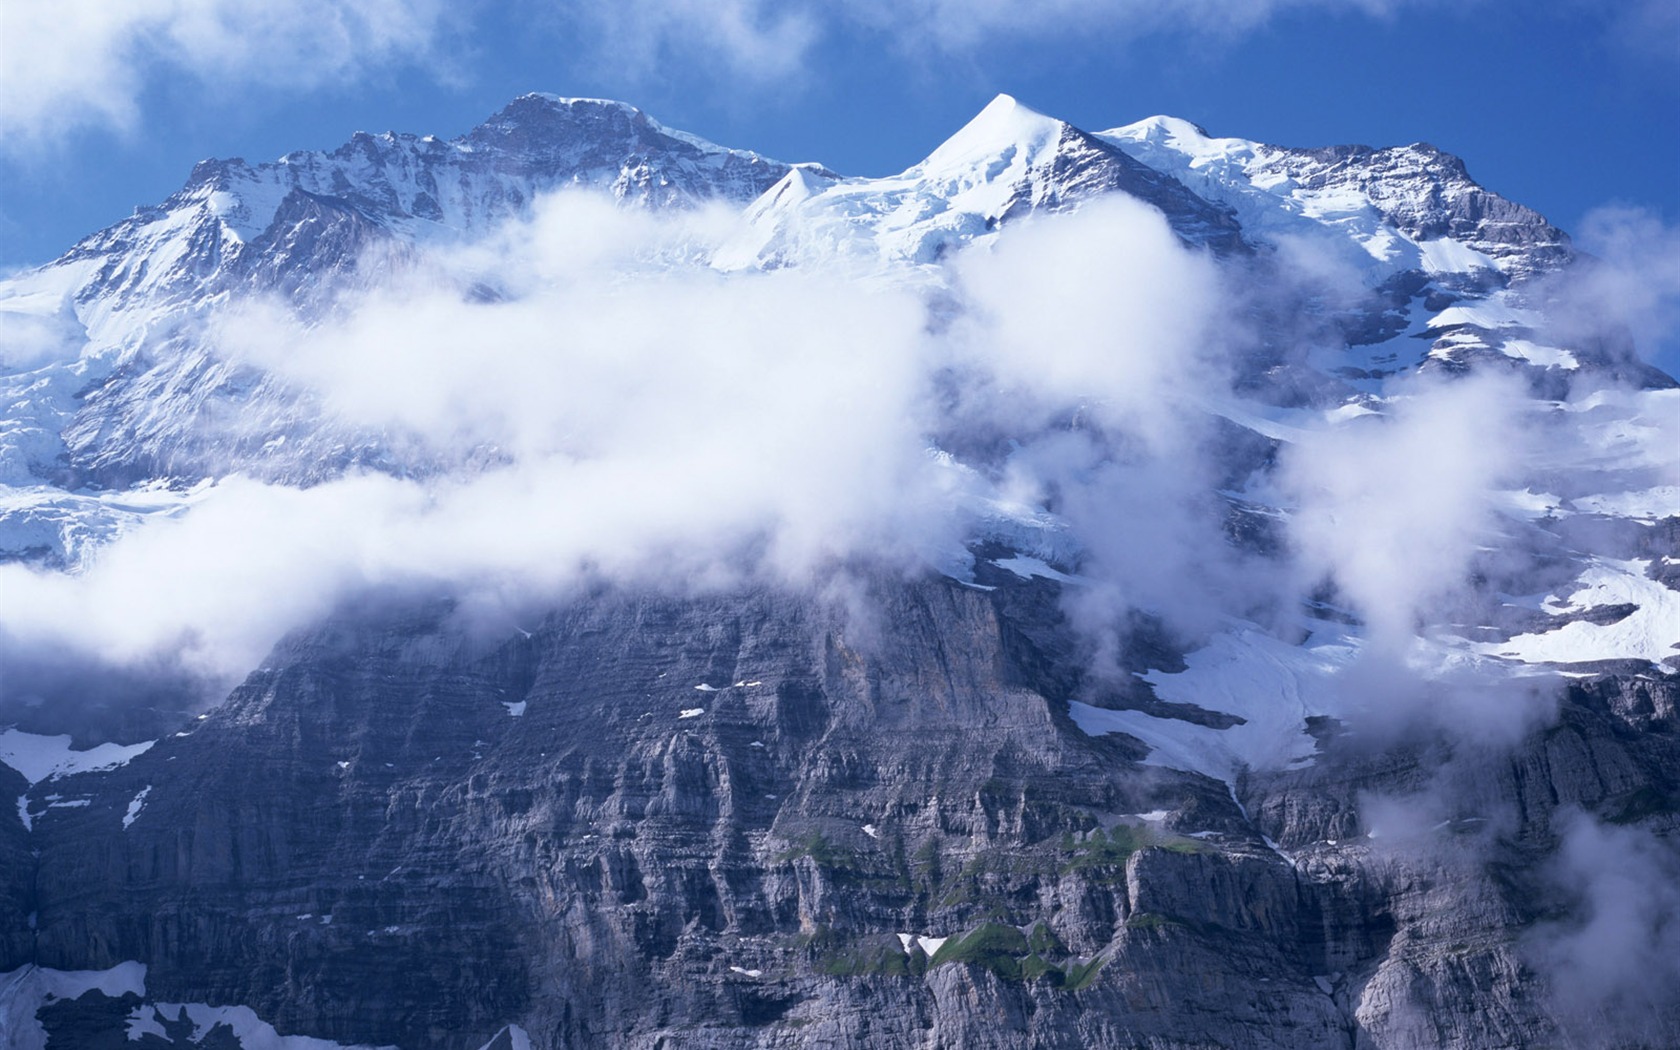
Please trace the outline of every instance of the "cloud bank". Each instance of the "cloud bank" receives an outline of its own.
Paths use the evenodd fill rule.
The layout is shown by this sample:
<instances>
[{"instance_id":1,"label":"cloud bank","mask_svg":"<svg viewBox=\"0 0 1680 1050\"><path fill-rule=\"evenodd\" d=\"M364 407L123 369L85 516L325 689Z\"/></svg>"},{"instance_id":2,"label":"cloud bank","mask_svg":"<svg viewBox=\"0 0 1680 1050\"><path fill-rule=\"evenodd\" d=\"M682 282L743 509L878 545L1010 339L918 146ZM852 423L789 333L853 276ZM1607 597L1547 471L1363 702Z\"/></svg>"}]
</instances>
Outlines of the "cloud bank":
<instances>
[{"instance_id":1,"label":"cloud bank","mask_svg":"<svg viewBox=\"0 0 1680 1050\"><path fill-rule=\"evenodd\" d=\"M591 195L560 194L482 243L435 251L426 262L315 322L274 303L227 311L205 335L221 356L256 366L311 394L344 433L403 434L432 457L409 476L353 475L303 490L227 477L175 519L154 519L107 547L79 577L0 566L0 631L27 644L81 647L103 661L142 662L168 654L215 676L243 674L288 629L323 615L347 595L372 586L435 585L486 603L552 600L579 583L602 580L683 591L753 580L809 585L853 558L904 571L966 571L966 541L989 530L1032 533L1046 503L1096 540L1084 554L1111 613L1144 604L1205 621L1213 603L1194 582L1221 539L1196 460L1198 397L1220 387L1219 276L1210 260L1181 246L1158 213L1125 197L1018 227L961 262L952 281L965 321L935 326L922 288L888 277L824 272L820 267L723 275L702 262L734 233L737 217L708 213L671 218L627 212ZM953 458L939 440L977 430L1009 437L994 453Z\"/></svg>"},{"instance_id":2,"label":"cloud bank","mask_svg":"<svg viewBox=\"0 0 1680 1050\"><path fill-rule=\"evenodd\" d=\"M1466 601L1466 577L1500 527L1494 493L1511 482L1528 427L1525 392L1495 376L1415 385L1384 414L1300 432L1275 455L1283 559L1229 543L1227 485L1242 483L1213 406L1229 401L1236 357L1255 345L1242 272L1182 246L1157 211L1124 196L1015 224L961 252L933 278L806 267L723 274L706 261L740 234L741 216L718 210L665 216L623 210L591 194L565 193L476 243L430 248L419 263L314 320L279 302L236 305L216 315L202 336L216 354L307 392L330 432L424 453L398 476L354 474L303 490L228 476L175 518L156 516L105 549L77 577L0 566L0 632L27 645L69 647L112 663L177 662L224 679L249 671L280 636L366 588L434 585L487 605L556 601L577 585L602 581L684 590L759 581L809 585L857 558L899 571L967 573L969 542L995 538L1077 568L1086 583L1067 594L1075 625L1096 643L1099 665L1116 666L1128 615L1143 609L1190 645L1233 616L1268 620L1326 582L1368 623L1369 651L1398 663L1422 626L1439 622Z\"/></svg>"}]
</instances>

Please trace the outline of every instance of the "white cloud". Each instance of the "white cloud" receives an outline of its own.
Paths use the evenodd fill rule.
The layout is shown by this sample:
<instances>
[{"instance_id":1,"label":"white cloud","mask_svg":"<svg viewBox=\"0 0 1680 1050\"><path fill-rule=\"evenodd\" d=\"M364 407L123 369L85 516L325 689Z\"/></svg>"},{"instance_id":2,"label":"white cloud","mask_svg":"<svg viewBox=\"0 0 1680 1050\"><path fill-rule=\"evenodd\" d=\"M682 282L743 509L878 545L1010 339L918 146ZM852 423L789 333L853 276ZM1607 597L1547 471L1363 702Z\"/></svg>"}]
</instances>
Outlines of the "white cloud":
<instances>
[{"instance_id":1,"label":"white cloud","mask_svg":"<svg viewBox=\"0 0 1680 1050\"><path fill-rule=\"evenodd\" d=\"M428 264L365 295L333 320L311 325L273 307L228 314L210 334L223 351L318 393L330 421L412 436L464 470L427 479L356 475L301 491L230 478L175 519L155 520L107 546L80 577L0 566L0 630L25 644L77 647L119 664L178 657L205 671L232 675L250 667L279 636L362 588L438 584L471 600L555 600L580 581L603 579L682 592L746 578L812 585L854 557L911 572L959 558L979 499L1047 497L1092 537L1091 568L1112 600L1086 612L1094 628L1132 604L1190 606L1204 541L1218 548L1217 516L1200 523L1194 441L1194 395L1221 374L1206 365L1219 305L1214 264L1180 246L1158 214L1126 198L1006 231L983 257L961 266L960 294L977 321L934 334L919 288L805 268L725 275L692 261L729 237L738 218L639 214L587 195L562 194L482 244L437 252ZM972 424L1021 436L1024 443L1006 462L965 469L929 448L933 436ZM487 284L503 290L501 302L468 293ZM1075 434L1052 423L1083 417Z\"/></svg>"},{"instance_id":2,"label":"white cloud","mask_svg":"<svg viewBox=\"0 0 1680 1050\"><path fill-rule=\"evenodd\" d=\"M304 88L354 78L369 69L426 54L439 31L447 7L439 0L301 0L279 4L258 0L66 0L49 4L21 0L3 0L0 9L0 137L14 140L8 149L53 138L81 126L131 127L139 115L139 96L154 75L184 73L216 87L229 85Z\"/></svg>"},{"instance_id":3,"label":"white cloud","mask_svg":"<svg viewBox=\"0 0 1680 1050\"><path fill-rule=\"evenodd\" d=\"M956 335L1001 385L1001 397L1041 399L1054 407L1083 403L1104 422L1149 440L1167 440L1188 399L1205 386L1200 377L1218 361L1214 342L1222 292L1212 260L1183 250L1158 211L1130 197L1115 194L1081 209L1076 222L1058 218L1022 223L992 245L967 253L957 266L958 279L972 306Z\"/></svg>"},{"instance_id":4,"label":"white cloud","mask_svg":"<svg viewBox=\"0 0 1680 1050\"><path fill-rule=\"evenodd\" d=\"M1081 627L1099 636L1131 607L1165 614L1174 626L1194 633L1209 625L1225 563L1220 508L1210 494L1211 474L1200 448L1208 422L1204 398L1228 389L1224 359L1230 345L1224 328L1229 295L1211 258L1183 250L1158 212L1128 197L1116 196L1083 208L1075 221L1055 218L1014 227L990 249L971 250L955 267L971 308L953 332L961 361L979 376L965 411L984 415L983 425L1004 428L1021 444L1011 463L1016 486L1052 503L1085 545L1084 571L1097 582L1072 595Z\"/></svg>"},{"instance_id":5,"label":"white cloud","mask_svg":"<svg viewBox=\"0 0 1680 1050\"><path fill-rule=\"evenodd\" d=\"M1568 898L1567 919L1540 924L1529 937L1530 959L1546 977L1566 1035L1572 1045L1590 1048L1666 1043L1660 1023L1661 1005L1671 1002L1680 967L1680 861L1671 845L1645 829L1601 824L1579 810L1563 814L1561 846L1547 873L1554 886Z\"/></svg>"},{"instance_id":6,"label":"white cloud","mask_svg":"<svg viewBox=\"0 0 1680 1050\"><path fill-rule=\"evenodd\" d=\"M1257 29L1276 13L1295 8L1350 11L1382 16L1429 0L1156 0L935 0L870 0L847 7L855 17L953 51L972 48L1005 36L1051 37L1096 31L1129 38L1163 30L1184 29L1218 35L1234 35Z\"/></svg>"},{"instance_id":7,"label":"white cloud","mask_svg":"<svg viewBox=\"0 0 1680 1050\"><path fill-rule=\"evenodd\" d=\"M1287 449L1280 482L1295 504L1289 519L1289 534L1308 579L1329 576L1366 619L1373 652L1399 657L1421 623L1434 622L1437 612L1463 587L1473 556L1497 533L1493 493L1517 466L1525 392L1513 381L1491 374L1454 381L1419 381L1408 396L1396 400L1388 416L1368 416L1314 433Z\"/></svg>"},{"instance_id":8,"label":"white cloud","mask_svg":"<svg viewBox=\"0 0 1680 1050\"><path fill-rule=\"evenodd\" d=\"M1206 35L1233 36L1253 31L1278 13L1292 9L1347 11L1383 16L1439 0L1019 0L857 0L839 5L803 0L582 0L557 6L565 24L582 30L595 64L622 76L662 76L662 60L673 58L758 83L795 83L808 73L807 53L822 38L864 32L873 34L901 53L915 55L930 49L947 54L966 53L1001 41L1073 39L1095 34L1121 41L1162 31L1187 30Z\"/></svg>"},{"instance_id":9,"label":"white cloud","mask_svg":"<svg viewBox=\"0 0 1680 1050\"><path fill-rule=\"evenodd\" d=\"M1624 205L1596 208L1583 219L1577 242L1595 257L1568 274L1562 291L1562 321L1578 334L1605 334L1620 326L1632 336L1638 349L1649 357L1680 348L1680 228L1668 226L1652 210Z\"/></svg>"},{"instance_id":10,"label":"white cloud","mask_svg":"<svg viewBox=\"0 0 1680 1050\"><path fill-rule=\"evenodd\" d=\"M915 295L797 272L727 277L694 265L647 270L644 248L691 244L696 225L622 211L589 196L553 200L494 244L439 258L434 265L369 295L341 321L312 328L274 310L227 317L217 334L225 349L319 392L338 421L415 433L447 457L493 448L505 465L430 481L358 475L301 491L231 478L176 519L154 521L106 548L82 577L0 566L0 627L17 639L79 645L118 663L176 650L204 671L229 674L248 668L277 637L364 586L440 583L458 591L553 596L577 580L604 577L683 590L751 572L806 579L836 558L862 551L905 562L950 525L940 491L950 473L929 456L922 438L925 361L922 305ZM514 298L486 304L463 293L499 255L496 279Z\"/></svg>"},{"instance_id":11,"label":"white cloud","mask_svg":"<svg viewBox=\"0 0 1680 1050\"><path fill-rule=\"evenodd\" d=\"M827 10L819 5L776 3L761 0L586 0L560 6L565 23L582 31L594 65L617 76L635 79L660 76L665 62L674 57L739 82L784 82L802 73L807 52L821 34Z\"/></svg>"}]
</instances>

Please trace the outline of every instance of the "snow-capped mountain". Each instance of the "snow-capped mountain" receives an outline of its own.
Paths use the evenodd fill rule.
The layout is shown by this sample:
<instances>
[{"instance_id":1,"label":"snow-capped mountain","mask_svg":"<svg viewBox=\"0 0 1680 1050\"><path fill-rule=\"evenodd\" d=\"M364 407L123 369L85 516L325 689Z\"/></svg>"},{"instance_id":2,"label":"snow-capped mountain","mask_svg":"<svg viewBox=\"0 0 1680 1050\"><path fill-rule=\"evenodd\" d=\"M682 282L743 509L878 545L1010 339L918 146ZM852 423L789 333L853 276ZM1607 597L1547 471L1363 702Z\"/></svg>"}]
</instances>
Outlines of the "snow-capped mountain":
<instances>
[{"instance_id":1,"label":"snow-capped mountain","mask_svg":"<svg viewBox=\"0 0 1680 1050\"><path fill-rule=\"evenodd\" d=\"M271 163L203 161L179 194L79 243L58 262L0 285L0 311L28 348L4 378L9 410L0 459L13 490L0 543L7 556L73 561L95 523L127 520L111 494L164 483L175 491L232 471L307 484L355 467L400 473L427 470L431 454L405 434L356 432L323 425L309 396L217 353L201 332L205 316L231 299L266 292L310 308L431 242L480 234L557 188L588 187L634 207L665 208L720 200L748 206L748 228L715 255L723 269L798 265L801 260L855 258L864 266L933 266L946 254L1028 214L1067 208L1107 193L1125 194L1158 209L1185 242L1230 254L1308 241L1354 263L1375 297L1355 305L1342 334L1361 347L1331 349L1314 363L1342 379L1393 374L1487 350L1555 377L1586 355L1603 369L1639 369L1598 349L1537 344L1520 289L1528 279L1568 265L1568 239L1532 212L1475 186L1459 161L1422 146L1393 150L1285 150L1232 139L1210 139L1185 122L1161 117L1093 136L1001 96L919 165L885 179L843 179L816 165L791 166L669 130L623 103L528 95L459 139L363 134L333 152L298 152Z\"/></svg>"},{"instance_id":2,"label":"snow-capped mountain","mask_svg":"<svg viewBox=\"0 0 1680 1050\"><path fill-rule=\"evenodd\" d=\"M1092 135L1027 107L1003 94L920 163L895 176L878 179L841 179L806 170L792 171L752 208L751 265L795 265L802 259L851 255L899 263L928 264L1013 219L1037 212L1064 209L1106 193L1125 193L1159 210L1185 242L1230 253L1244 248L1240 229L1227 209L1187 190L1183 184Z\"/></svg>"},{"instance_id":3,"label":"snow-capped mountain","mask_svg":"<svg viewBox=\"0 0 1680 1050\"><path fill-rule=\"evenodd\" d=\"M633 107L615 102L527 94L459 139L363 134L332 152L301 151L254 167L240 160L202 162L177 195L79 243L55 263L7 281L0 290L0 317L19 334L20 353L0 381L9 410L0 444L0 477L14 490L4 509L0 557L76 562L91 537L133 521L134 507L170 508L158 486L179 492L208 477L237 471L307 483L358 466L400 473L425 468L424 450L390 446L403 438L320 426L318 409L306 395L220 356L205 342L201 323L220 304L254 294L276 294L307 308L358 282L358 271L397 265L420 244L471 237L522 213L538 195L566 188L597 190L630 207L673 208L718 201L746 204L794 168L665 128Z\"/></svg>"},{"instance_id":4,"label":"snow-capped mountain","mask_svg":"<svg viewBox=\"0 0 1680 1050\"><path fill-rule=\"evenodd\" d=\"M134 216L77 244L52 268L81 270L72 297L80 304L98 300L103 310L130 310L166 302L200 300L229 291L278 289L299 296L307 285L324 285L360 262L368 238L382 233L407 242L482 232L525 209L535 196L564 188L586 188L607 194L628 206L665 209L716 200L743 203L753 200L792 168L749 151L727 149L663 126L626 103L533 94L521 97L464 136L448 141L429 136L360 133L333 151L297 151L270 163L208 160L197 165L182 190L156 207L138 209Z\"/></svg>"},{"instance_id":5,"label":"snow-capped mountain","mask_svg":"<svg viewBox=\"0 0 1680 1050\"><path fill-rule=\"evenodd\" d=\"M1492 193L1471 180L1461 160L1422 143L1386 149L1352 146L1289 150L1242 139L1214 137L1185 120L1157 116L1096 135L1161 171L1170 173L1201 196L1233 209L1245 230L1268 241L1292 233L1329 239L1323 229L1365 251L1373 283L1407 270L1471 278L1492 271L1518 283L1566 265L1572 256L1568 237L1530 209Z\"/></svg>"},{"instance_id":6,"label":"snow-capped mountain","mask_svg":"<svg viewBox=\"0 0 1680 1050\"><path fill-rule=\"evenodd\" d=\"M1578 256L1565 234L1431 146L1288 148L1219 136L1171 116L1088 133L1002 95L915 166L867 179L710 144L616 102L527 94L459 139L359 134L336 151L199 163L180 192L0 285L0 692L0 791L15 789L16 820L0 821L0 1047L61 1048L88 1032L152 1046L778 1046L1563 1046L1618 1009L1608 1046L1672 1045L1680 1013L1631 977L1579 1009L1560 987L1595 920L1596 850L1622 850L1648 882L1670 873L1680 791L1680 599L1680 390L1616 332L1569 315ZM229 636L267 651L209 698L193 658ZM197 542L217 578L174 581L146 571ZM625 244L676 214L695 222L656 260ZM266 538L278 569L227 559L245 533ZM267 358L234 347L233 323L273 329ZM1663 924L1673 893L1657 890L1630 922Z\"/></svg>"}]
</instances>

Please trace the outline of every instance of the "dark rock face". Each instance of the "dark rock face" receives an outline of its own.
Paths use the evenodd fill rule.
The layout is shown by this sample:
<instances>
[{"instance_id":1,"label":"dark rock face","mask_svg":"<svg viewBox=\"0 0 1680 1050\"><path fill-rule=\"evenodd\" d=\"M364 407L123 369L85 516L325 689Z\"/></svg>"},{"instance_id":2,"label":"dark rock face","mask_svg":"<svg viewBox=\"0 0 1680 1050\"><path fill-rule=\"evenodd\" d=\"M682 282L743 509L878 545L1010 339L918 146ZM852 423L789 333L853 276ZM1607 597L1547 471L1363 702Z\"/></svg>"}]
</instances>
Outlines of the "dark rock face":
<instances>
[{"instance_id":1,"label":"dark rock face","mask_svg":"<svg viewBox=\"0 0 1680 1050\"><path fill-rule=\"evenodd\" d=\"M649 208L679 207L710 199L744 202L756 198L787 174L790 166L745 150L723 150L661 126L635 107L605 100L561 99L532 94L517 99L461 140L475 151L483 151L489 162L528 178L532 172L552 172L583 185L595 180L593 175L572 173L616 172L608 185L615 196Z\"/></svg>"},{"instance_id":2,"label":"dark rock face","mask_svg":"<svg viewBox=\"0 0 1680 1050\"><path fill-rule=\"evenodd\" d=\"M1531 209L1489 191L1472 181L1462 159L1420 142L1411 146L1374 149L1365 145L1283 150L1282 167L1306 188L1349 187L1368 195L1385 219L1410 236L1425 241L1446 237L1460 240L1493 259L1514 264L1512 272L1522 277L1548 271L1569 262L1573 254L1569 237Z\"/></svg>"},{"instance_id":3,"label":"dark rock face","mask_svg":"<svg viewBox=\"0 0 1680 1050\"><path fill-rule=\"evenodd\" d=\"M1223 783L1137 764L1145 749L1121 736L1087 737L1067 719L1065 666L1078 645L1057 619L1052 585L995 577L990 592L944 580L869 579L849 604L762 589L681 599L611 592L575 599L525 632L490 628L424 601L345 617L285 644L213 714L113 772L74 778L88 806L45 810L32 833L1 815L0 968L104 969L131 958L148 964L147 1001L247 1005L282 1032L406 1047L477 1047L514 1022L543 1047L802 1046L1478 1047L1564 1045L1543 981L1522 952L1522 932L1550 913L1541 872L1562 806L1653 829L1676 824L1675 680L1653 676L1588 679L1564 699L1560 717L1509 750L1456 761L1430 740L1374 753L1333 734L1318 765L1245 782L1241 809ZM1418 795L1449 779L1455 804L1440 827L1392 842L1366 825L1362 797Z\"/></svg>"},{"instance_id":4,"label":"dark rock face","mask_svg":"<svg viewBox=\"0 0 1680 1050\"><path fill-rule=\"evenodd\" d=\"M1198 196L1175 179L1140 162L1118 148L1065 123L1054 155L1039 180L1022 185L999 217L1000 222L1038 209L1053 211L1110 192L1125 193L1158 208L1179 237L1188 244L1228 254L1250 250L1232 213Z\"/></svg>"}]
</instances>

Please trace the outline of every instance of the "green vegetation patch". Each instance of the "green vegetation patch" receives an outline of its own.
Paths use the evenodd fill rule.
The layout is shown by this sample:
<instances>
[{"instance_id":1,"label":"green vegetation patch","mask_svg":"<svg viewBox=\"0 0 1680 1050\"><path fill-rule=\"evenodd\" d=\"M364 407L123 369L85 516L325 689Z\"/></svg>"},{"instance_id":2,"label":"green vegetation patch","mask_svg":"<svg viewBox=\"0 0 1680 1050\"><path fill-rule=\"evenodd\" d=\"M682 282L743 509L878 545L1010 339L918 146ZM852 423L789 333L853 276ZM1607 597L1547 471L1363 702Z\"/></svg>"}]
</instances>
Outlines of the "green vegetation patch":
<instances>
[{"instance_id":1,"label":"green vegetation patch","mask_svg":"<svg viewBox=\"0 0 1680 1050\"><path fill-rule=\"evenodd\" d=\"M1132 854L1144 849L1161 849L1181 853L1201 853L1210 849L1207 845L1196 840L1146 827L1120 824L1106 831L1098 827L1084 836L1064 835L1061 844L1063 853L1069 855L1060 868L1061 874L1080 873L1113 878L1123 876L1124 866Z\"/></svg>"},{"instance_id":2,"label":"green vegetation patch","mask_svg":"<svg viewBox=\"0 0 1680 1050\"><path fill-rule=\"evenodd\" d=\"M962 936L949 938L929 962L929 968L956 963L984 969L1007 981L1029 982L1042 981L1054 987L1075 990L1088 986L1102 965L1100 958L1085 962L1067 958L1068 953L1062 941L1043 923L1036 924L1028 934L1013 926L989 921Z\"/></svg>"},{"instance_id":3,"label":"green vegetation patch","mask_svg":"<svg viewBox=\"0 0 1680 1050\"><path fill-rule=\"evenodd\" d=\"M926 957L921 953L906 953L898 943L887 944L873 941L850 949L826 955L817 964L818 972L831 976L851 977L874 976L904 977L919 976L927 967Z\"/></svg>"},{"instance_id":4,"label":"green vegetation patch","mask_svg":"<svg viewBox=\"0 0 1680 1050\"><path fill-rule=\"evenodd\" d=\"M1061 873L1090 872L1096 869L1123 868L1130 856L1141 849L1155 844L1153 834L1147 829L1121 824L1106 832L1100 828L1094 829L1081 839L1064 835L1063 850L1068 856L1061 867Z\"/></svg>"},{"instance_id":5,"label":"green vegetation patch","mask_svg":"<svg viewBox=\"0 0 1680 1050\"><path fill-rule=\"evenodd\" d=\"M1105 958L1099 956L1084 962L1075 960L1068 962L1064 970L1065 978L1062 986L1064 990L1074 992L1082 990L1093 983L1106 962Z\"/></svg>"},{"instance_id":6,"label":"green vegetation patch","mask_svg":"<svg viewBox=\"0 0 1680 1050\"><path fill-rule=\"evenodd\" d=\"M963 936L949 938L932 958L934 966L950 963L962 963L996 969L1008 962L1011 968L1018 969L1017 959L1030 951L1028 939L1018 928L998 923L985 923Z\"/></svg>"}]
</instances>

